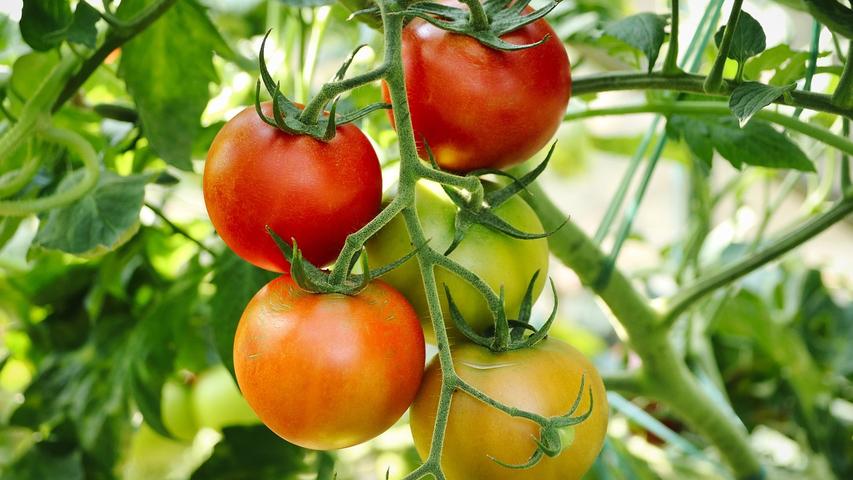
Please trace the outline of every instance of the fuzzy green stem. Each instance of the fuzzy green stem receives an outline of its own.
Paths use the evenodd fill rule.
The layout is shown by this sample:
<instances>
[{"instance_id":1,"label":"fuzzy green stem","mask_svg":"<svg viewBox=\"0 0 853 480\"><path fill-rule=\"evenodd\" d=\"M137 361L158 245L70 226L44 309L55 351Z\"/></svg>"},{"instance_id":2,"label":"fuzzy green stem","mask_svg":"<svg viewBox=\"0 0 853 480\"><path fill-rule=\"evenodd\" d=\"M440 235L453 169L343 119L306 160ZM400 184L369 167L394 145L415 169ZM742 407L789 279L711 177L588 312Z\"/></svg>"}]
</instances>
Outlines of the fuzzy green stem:
<instances>
[{"instance_id":1,"label":"fuzzy green stem","mask_svg":"<svg viewBox=\"0 0 853 480\"><path fill-rule=\"evenodd\" d=\"M388 67L387 48L386 51L386 58L383 64L372 70L363 74L350 78L324 84L320 91L307 105L298 118L302 121L308 123L315 121L327 103L337 96L343 93L372 82L378 80L387 74Z\"/></svg>"},{"instance_id":2,"label":"fuzzy green stem","mask_svg":"<svg viewBox=\"0 0 853 480\"><path fill-rule=\"evenodd\" d=\"M605 374L601 376L608 391L620 392L634 396L644 395L648 392L648 388L644 379L645 375L641 369L636 371Z\"/></svg>"},{"instance_id":3,"label":"fuzzy green stem","mask_svg":"<svg viewBox=\"0 0 853 480\"><path fill-rule=\"evenodd\" d=\"M685 101L683 102L651 102L638 105L597 109L592 109L566 114L565 121L602 116L645 113L708 115L715 115L726 116L732 114L727 103L708 101ZM828 130L818 126L774 111L762 110L755 115L756 118L772 122L789 129L806 135L849 154L853 155L853 141L835 134Z\"/></svg>"},{"instance_id":4,"label":"fuzzy green stem","mask_svg":"<svg viewBox=\"0 0 853 480\"><path fill-rule=\"evenodd\" d=\"M838 107L846 109L853 109L853 40L850 40L850 44L847 57L843 71L833 95L832 100Z\"/></svg>"},{"instance_id":5,"label":"fuzzy green stem","mask_svg":"<svg viewBox=\"0 0 853 480\"><path fill-rule=\"evenodd\" d=\"M671 0L671 23L669 44L666 57L663 66L663 72L666 74L677 74L680 70L677 65L679 44L678 42L679 30L679 0Z\"/></svg>"},{"instance_id":6,"label":"fuzzy green stem","mask_svg":"<svg viewBox=\"0 0 853 480\"><path fill-rule=\"evenodd\" d=\"M41 156L33 154L29 152L27 157L24 161L23 165L17 170L8 173L0 178L0 198L5 198L13 195L26 186L35 175L41 163Z\"/></svg>"},{"instance_id":7,"label":"fuzzy green stem","mask_svg":"<svg viewBox=\"0 0 853 480\"><path fill-rule=\"evenodd\" d=\"M708 93L717 93L721 91L723 80L723 70L729 53L740 14L743 0L734 0L732 8L715 61L709 74L704 83L704 90Z\"/></svg>"},{"instance_id":8,"label":"fuzzy green stem","mask_svg":"<svg viewBox=\"0 0 853 480\"><path fill-rule=\"evenodd\" d=\"M821 233L853 212L853 199L848 198L839 202L828 211L809 220L794 230L781 236L769 245L754 255L750 255L719 271L700 279L693 284L677 294L668 302L669 308L663 316L663 321L666 326L673 323L677 317L699 299L708 293L722 286L729 284L768 263Z\"/></svg>"},{"instance_id":9,"label":"fuzzy green stem","mask_svg":"<svg viewBox=\"0 0 853 480\"><path fill-rule=\"evenodd\" d=\"M470 18L469 22L475 31L479 31L488 30L490 22L487 15L482 5L479 0L460 0L468 6L470 13Z\"/></svg>"},{"instance_id":10,"label":"fuzzy green stem","mask_svg":"<svg viewBox=\"0 0 853 480\"><path fill-rule=\"evenodd\" d=\"M77 155L84 162L84 169L83 178L69 188L46 197L31 199L24 199L9 201L0 201L0 216L24 216L67 205L77 200L90 191L96 186L100 173L97 155L91 145L80 135L70 130L53 127L39 132L39 136L47 141L63 145Z\"/></svg>"},{"instance_id":11,"label":"fuzzy green stem","mask_svg":"<svg viewBox=\"0 0 853 480\"><path fill-rule=\"evenodd\" d=\"M394 218L398 214L402 211L406 204L402 197L398 196L389 204L375 217L367 224L356 232L348 236L342 249L331 271L329 280L332 285L341 284L345 279L349 272L349 267L353 258L358 251L360 251L366 241Z\"/></svg>"},{"instance_id":12,"label":"fuzzy green stem","mask_svg":"<svg viewBox=\"0 0 853 480\"><path fill-rule=\"evenodd\" d=\"M31 134L39 128L44 127L47 123L50 116L44 112L50 104L54 101L63 82L77 64L76 59L72 56L66 56L53 68L51 72L41 83L34 94L28 99L21 112L18 121L0 137L0 165L18 148L29 139Z\"/></svg>"},{"instance_id":13,"label":"fuzzy green stem","mask_svg":"<svg viewBox=\"0 0 853 480\"><path fill-rule=\"evenodd\" d=\"M703 86L706 77L687 73L678 75L666 75L660 72L653 72L649 74L633 72L609 72L605 74L597 74L575 78L572 85L573 95L578 96L586 94L611 91L632 90L667 90L691 93L705 93ZM773 103L841 115L853 119L853 108L844 108L833 103L830 95L794 90L787 95L776 99ZM713 95L728 97L737 85L734 81L724 80L720 92L708 92Z\"/></svg>"}]
</instances>

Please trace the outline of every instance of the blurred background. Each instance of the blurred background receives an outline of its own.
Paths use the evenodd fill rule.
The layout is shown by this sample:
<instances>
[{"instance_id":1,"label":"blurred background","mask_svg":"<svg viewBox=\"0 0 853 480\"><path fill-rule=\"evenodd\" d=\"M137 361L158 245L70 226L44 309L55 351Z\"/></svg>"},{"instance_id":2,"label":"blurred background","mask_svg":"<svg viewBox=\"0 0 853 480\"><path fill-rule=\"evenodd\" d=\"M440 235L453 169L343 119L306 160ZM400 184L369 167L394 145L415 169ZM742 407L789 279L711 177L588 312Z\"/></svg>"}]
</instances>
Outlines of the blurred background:
<instances>
[{"instance_id":1,"label":"blurred background","mask_svg":"<svg viewBox=\"0 0 853 480\"><path fill-rule=\"evenodd\" d=\"M33 245L40 219L0 220L0 479L59 478L314 478L333 467L340 479L400 478L418 464L405 417L386 433L366 444L323 455L288 445L256 422L218 359L210 332L215 312L211 251L225 249L207 219L199 184L207 147L221 124L254 101L257 53L265 30L273 29L265 60L292 100L303 102L330 78L355 44L369 44L356 57L350 75L365 71L382 59L381 36L374 30L350 19L343 5L251 0L199 0L234 53L212 57L216 75L193 148L193 172L168 167L138 134L137 124L101 118L92 109L97 104L133 105L115 61L108 60L60 116L60 121L85 123L88 134L109 151L109 166L124 175L139 168L167 170L174 182L148 185L133 238L112 252L72 255ZM853 478L853 346L853 219L847 219L788 255L699 303L674 332L709 394L743 419L771 478ZM833 194L839 158L834 150L795 136L802 149L818 166L818 175L748 167L740 171L718 158L709 172L698 168L685 144L671 139L666 145L617 263L651 299L667 297L711 266L727 262L826 206ZM569 121L558 131L556 152L541 182L560 208L591 235L597 234L621 178L648 133L655 142L666 130L651 114ZM728 478L714 451L656 402L611 393L611 424L605 449L588 479ZM809 51L818 49L818 66L811 83L812 91L830 92L837 80L838 41L824 28L813 42L814 25L798 1L747 0L744 8L763 25L773 58L753 58L752 75L769 82L804 84ZM643 54L603 33L607 24L636 12L668 12L668 2L631 0L565 0L547 17L567 46L575 77L612 70L646 70ZM607 374L636 364L608 310L559 261L552 261L550 274L559 290L559 318L552 334L577 346ZM45 53L31 52L19 34L21 0L0 2L0 77L6 101L15 108L50 64ZM176 360L160 398L163 420L175 438L166 438L144 420L138 397L121 377L131 354L157 362L158 349L169 349ZM399 159L395 135L384 112L364 118L362 127L376 145L390 186ZM636 91L574 97L568 111L636 103L662 94ZM681 2L681 45L689 44L708 2ZM341 100L341 112L380 99L378 83L358 89ZM152 318L166 326L167 335L124 336ZM835 117L805 111L802 118L835 129ZM621 214L610 229L600 232L602 250L610 251ZM538 322L544 321L554 300L546 292L537 303ZM698 72L707 72L716 50L709 45ZM134 342L163 341L155 348L137 350ZM49 170L40 176L47 186L56 177Z\"/></svg>"}]
</instances>

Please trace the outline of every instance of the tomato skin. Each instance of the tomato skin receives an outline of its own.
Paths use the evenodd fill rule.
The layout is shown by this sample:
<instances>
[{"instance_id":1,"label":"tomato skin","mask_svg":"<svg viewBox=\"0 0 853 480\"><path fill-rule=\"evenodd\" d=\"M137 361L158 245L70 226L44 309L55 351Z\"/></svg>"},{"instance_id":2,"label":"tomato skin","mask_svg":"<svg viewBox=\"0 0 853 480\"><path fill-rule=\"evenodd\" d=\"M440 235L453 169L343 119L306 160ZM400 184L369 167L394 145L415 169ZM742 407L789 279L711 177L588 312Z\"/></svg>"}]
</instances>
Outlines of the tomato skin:
<instances>
[{"instance_id":1,"label":"tomato skin","mask_svg":"<svg viewBox=\"0 0 853 480\"><path fill-rule=\"evenodd\" d=\"M234 346L234 365L239 386L248 403L268 427L287 441L307 448L324 450L342 448L363 442L381 433L392 425L410 405L420 384L424 369L425 349L423 335L415 313L403 296L384 282L374 280L359 295L313 294L300 290L290 276L284 275L264 286L249 303L237 328Z\"/></svg>"},{"instance_id":2,"label":"tomato skin","mask_svg":"<svg viewBox=\"0 0 853 480\"><path fill-rule=\"evenodd\" d=\"M562 121L571 93L570 63L565 48L549 24L541 19L501 37L505 41L515 44L536 43L549 34L549 39L539 46L512 52L500 51L486 47L473 38L445 31L416 18L403 29L403 64L411 118L421 158L428 159L423 140L428 143L439 165L447 170L465 172L480 168L502 168L528 159L544 146L554 134ZM384 101L391 102L387 86L383 83ZM393 124L393 112L388 110Z\"/></svg>"},{"instance_id":3,"label":"tomato skin","mask_svg":"<svg viewBox=\"0 0 853 480\"><path fill-rule=\"evenodd\" d=\"M546 238L530 240L515 239L481 225L472 225L461 242L449 257L476 274L490 285L495 292L504 287L506 312L510 318L516 318L528 285L535 272L539 271L533 292L534 300L541 293L548 271L549 250ZM486 302L475 288L457 276L438 266L436 270L436 280L448 333L453 341L465 339L453 325L444 288L445 283L450 290L455 303L468 324L478 332L483 334L495 322ZM416 206L423 229L430 246L441 253L451 244L455 231L454 223L457 207L436 184L422 181L416 186ZM412 304L418 313L429 341L435 341L420 270L415 258L381 277L401 292ZM376 267L396 261L412 250L404 220L399 215L367 242L368 257L372 266ZM520 230L531 233L542 233L544 228L533 210L519 196L514 196L494 210L498 216Z\"/></svg>"},{"instance_id":4,"label":"tomato skin","mask_svg":"<svg viewBox=\"0 0 853 480\"><path fill-rule=\"evenodd\" d=\"M583 397L574 416L583 415L589 407L588 388L592 387L593 411L587 420L575 426L573 443L555 458L543 457L536 466L525 470L511 470L496 464L488 455L509 464L522 464L528 460L537 447L530 436L539 437L539 426L527 420L511 417L461 392L454 393L446 433L441 466L448 480L486 479L519 480L577 480L589 469L602 447L608 421L608 406L603 382L591 362L571 346L550 337L532 348L496 354L475 344L461 344L450 348L456 370L463 380L504 404L549 417L568 413L580 388L581 375L586 375ZM422 458L428 456L441 386L441 370L436 358L428 367L420 390L411 409L411 429L417 451Z\"/></svg>"},{"instance_id":5,"label":"tomato skin","mask_svg":"<svg viewBox=\"0 0 853 480\"><path fill-rule=\"evenodd\" d=\"M304 256L316 265L324 265L336 258L348 234L357 231L378 213L381 201L381 171L377 156L369 141L356 126L349 124L338 127L335 137L327 143L302 135L290 135L263 122L252 107L244 110L228 122L217 134L209 150L203 178L204 199L211 220L216 230L228 246L244 259L262 268L279 272L289 272L289 265L264 228L267 224L285 241L295 238ZM266 115L272 116L272 104L268 102L261 105Z\"/></svg>"}]
</instances>

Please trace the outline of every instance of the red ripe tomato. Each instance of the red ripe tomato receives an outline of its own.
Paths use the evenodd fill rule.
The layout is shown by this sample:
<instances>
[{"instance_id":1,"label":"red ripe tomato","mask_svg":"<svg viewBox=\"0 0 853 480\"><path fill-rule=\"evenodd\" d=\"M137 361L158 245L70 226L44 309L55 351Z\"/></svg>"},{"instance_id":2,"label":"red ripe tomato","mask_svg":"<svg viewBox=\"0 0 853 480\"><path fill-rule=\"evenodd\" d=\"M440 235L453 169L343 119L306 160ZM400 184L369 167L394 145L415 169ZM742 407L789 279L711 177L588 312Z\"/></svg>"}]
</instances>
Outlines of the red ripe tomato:
<instances>
[{"instance_id":1,"label":"red ripe tomato","mask_svg":"<svg viewBox=\"0 0 853 480\"><path fill-rule=\"evenodd\" d=\"M317 265L325 265L337 256L348 234L356 231L377 215L381 200L381 172L378 159L369 141L356 126L349 124L338 127L335 137L327 143L302 135L291 135L263 122L252 107L244 110L232 119L219 131L209 150L203 178L203 188L205 203L213 225L228 246L244 259L262 268L280 272L289 272L289 265L264 228L267 224L286 241L295 238L305 258ZM272 105L268 102L261 105L266 115L272 116Z\"/></svg>"},{"instance_id":2,"label":"red ripe tomato","mask_svg":"<svg viewBox=\"0 0 853 480\"><path fill-rule=\"evenodd\" d=\"M505 41L515 44L535 43L550 35L546 42L538 46L517 51L499 51L483 45L473 38L442 30L420 19L414 19L403 31L403 58L407 92L412 122L420 156L428 158L422 140L427 141L440 167L453 171L465 172L481 168L500 168L524 161L540 150L555 133L563 118L572 91L569 60L563 44L547 22L541 19L501 37ZM384 100L391 102L387 86L383 84ZM393 112L389 111L393 123Z\"/></svg>"},{"instance_id":3,"label":"red ripe tomato","mask_svg":"<svg viewBox=\"0 0 853 480\"><path fill-rule=\"evenodd\" d=\"M416 313L402 295L382 281L373 281L358 295L314 294L300 290L289 275L283 275L263 287L248 304L236 331L234 347L234 365L239 386L248 403L266 425L285 440L307 448L327 450L346 447L366 441L387 429L403 414L415 397L423 375L425 356L424 338Z\"/></svg>"}]
</instances>

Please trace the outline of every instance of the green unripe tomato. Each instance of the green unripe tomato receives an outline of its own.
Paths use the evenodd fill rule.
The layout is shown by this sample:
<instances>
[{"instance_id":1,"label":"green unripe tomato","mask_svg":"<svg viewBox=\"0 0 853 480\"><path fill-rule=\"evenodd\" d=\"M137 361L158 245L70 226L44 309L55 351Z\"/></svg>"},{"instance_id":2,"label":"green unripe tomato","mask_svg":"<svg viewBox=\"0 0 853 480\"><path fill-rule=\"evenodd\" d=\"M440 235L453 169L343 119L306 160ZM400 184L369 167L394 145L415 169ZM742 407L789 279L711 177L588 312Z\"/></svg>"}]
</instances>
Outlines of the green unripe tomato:
<instances>
[{"instance_id":1,"label":"green unripe tomato","mask_svg":"<svg viewBox=\"0 0 853 480\"><path fill-rule=\"evenodd\" d=\"M478 275L497 293L502 285L504 289L506 311L509 319L516 318L528 285L535 272L539 271L533 293L535 300L541 292L547 275L549 253L547 239L524 240L516 239L481 225L472 225L461 242L449 257ZM421 181L416 188L416 207L426 237L431 247L440 252L444 252L454 237L457 207L437 184ZM441 267L436 267L436 279L445 322L451 339L461 340L462 336L453 325L443 285L448 286L455 303L467 322L475 331L482 333L494 324L494 320L486 302L477 290L462 279ZM413 258L381 278L405 295L414 307L424 327L426 339L435 342L418 262ZM399 215L367 242L368 257L373 268L393 262L410 252L412 248L403 217ZM519 230L530 233L542 233L544 229L537 215L517 194L493 211L498 216ZM495 188L490 184L487 189Z\"/></svg>"},{"instance_id":2,"label":"green unripe tomato","mask_svg":"<svg viewBox=\"0 0 853 480\"><path fill-rule=\"evenodd\" d=\"M190 386L177 379L169 378L163 386L161 397L161 415L163 423L167 430L177 439L190 442L195 436L198 429L191 399L192 395Z\"/></svg>"},{"instance_id":3,"label":"green unripe tomato","mask_svg":"<svg viewBox=\"0 0 853 480\"><path fill-rule=\"evenodd\" d=\"M198 426L219 430L227 426L250 425L260 424L259 420L239 391L235 382L226 368L222 365L218 365L200 374L197 379L192 392L192 401Z\"/></svg>"}]
</instances>

